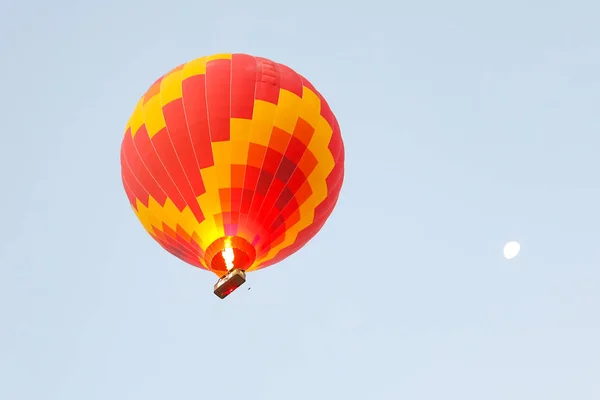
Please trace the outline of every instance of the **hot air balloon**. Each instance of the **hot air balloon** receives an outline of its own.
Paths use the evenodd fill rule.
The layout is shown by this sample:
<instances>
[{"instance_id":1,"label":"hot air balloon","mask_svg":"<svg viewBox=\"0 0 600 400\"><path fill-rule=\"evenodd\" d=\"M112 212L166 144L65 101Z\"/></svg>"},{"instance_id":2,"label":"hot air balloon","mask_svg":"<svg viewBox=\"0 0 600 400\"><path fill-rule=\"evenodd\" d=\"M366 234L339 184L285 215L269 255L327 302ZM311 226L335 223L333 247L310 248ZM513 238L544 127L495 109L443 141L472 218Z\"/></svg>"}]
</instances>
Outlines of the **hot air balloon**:
<instances>
[{"instance_id":1,"label":"hot air balloon","mask_svg":"<svg viewBox=\"0 0 600 400\"><path fill-rule=\"evenodd\" d=\"M287 66L263 58L245 54L215 54L180 65L158 79L139 100L127 124L120 154L122 179L126 194L137 217L145 229L164 249L185 262L216 274L219 278L214 287L215 294L223 299L246 281L246 273L273 265L299 250L322 228L337 203L344 177L344 147L338 123L327 102L308 80Z\"/></svg>"}]
</instances>

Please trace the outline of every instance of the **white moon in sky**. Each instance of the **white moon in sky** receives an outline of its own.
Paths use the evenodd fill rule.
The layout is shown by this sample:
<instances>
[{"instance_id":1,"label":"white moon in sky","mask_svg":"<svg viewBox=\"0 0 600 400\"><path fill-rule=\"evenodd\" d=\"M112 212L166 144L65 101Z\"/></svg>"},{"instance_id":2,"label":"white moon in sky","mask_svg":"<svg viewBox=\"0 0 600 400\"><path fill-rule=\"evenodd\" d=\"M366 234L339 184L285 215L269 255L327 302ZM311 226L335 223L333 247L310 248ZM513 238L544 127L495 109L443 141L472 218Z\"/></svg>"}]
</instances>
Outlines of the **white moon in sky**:
<instances>
[{"instance_id":1,"label":"white moon in sky","mask_svg":"<svg viewBox=\"0 0 600 400\"><path fill-rule=\"evenodd\" d=\"M509 260L514 258L519 254L520 250L520 245L519 243L515 241L511 241L511 242L506 243L503 250L504 256L505 258Z\"/></svg>"}]
</instances>

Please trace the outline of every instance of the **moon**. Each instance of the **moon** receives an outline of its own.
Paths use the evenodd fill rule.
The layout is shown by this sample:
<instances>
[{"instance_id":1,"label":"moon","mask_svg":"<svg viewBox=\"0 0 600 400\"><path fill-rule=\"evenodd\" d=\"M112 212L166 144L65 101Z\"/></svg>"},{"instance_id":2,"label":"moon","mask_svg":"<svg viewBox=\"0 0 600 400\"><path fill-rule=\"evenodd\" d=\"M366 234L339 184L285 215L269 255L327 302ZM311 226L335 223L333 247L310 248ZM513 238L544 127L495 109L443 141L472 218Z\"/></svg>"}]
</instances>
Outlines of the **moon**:
<instances>
[{"instance_id":1,"label":"moon","mask_svg":"<svg viewBox=\"0 0 600 400\"><path fill-rule=\"evenodd\" d=\"M503 250L504 256L507 260L510 260L514 258L519 254L520 250L520 245L518 242L514 241L509 241L511 242L506 243Z\"/></svg>"}]
</instances>

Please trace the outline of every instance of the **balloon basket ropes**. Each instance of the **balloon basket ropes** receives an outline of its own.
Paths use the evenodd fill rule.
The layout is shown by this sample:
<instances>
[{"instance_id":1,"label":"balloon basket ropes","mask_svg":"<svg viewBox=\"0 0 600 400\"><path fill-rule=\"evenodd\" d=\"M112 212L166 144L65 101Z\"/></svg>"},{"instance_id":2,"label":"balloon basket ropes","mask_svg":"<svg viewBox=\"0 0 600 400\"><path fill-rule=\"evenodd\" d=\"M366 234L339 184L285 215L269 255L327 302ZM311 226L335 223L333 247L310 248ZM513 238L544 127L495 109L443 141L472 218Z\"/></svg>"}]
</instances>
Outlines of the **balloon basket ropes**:
<instances>
[{"instance_id":1,"label":"balloon basket ropes","mask_svg":"<svg viewBox=\"0 0 600 400\"><path fill-rule=\"evenodd\" d=\"M246 282L246 275L245 271L240 269L234 268L220 278L214 286L214 294L220 298L220 299L224 299L226 297Z\"/></svg>"}]
</instances>

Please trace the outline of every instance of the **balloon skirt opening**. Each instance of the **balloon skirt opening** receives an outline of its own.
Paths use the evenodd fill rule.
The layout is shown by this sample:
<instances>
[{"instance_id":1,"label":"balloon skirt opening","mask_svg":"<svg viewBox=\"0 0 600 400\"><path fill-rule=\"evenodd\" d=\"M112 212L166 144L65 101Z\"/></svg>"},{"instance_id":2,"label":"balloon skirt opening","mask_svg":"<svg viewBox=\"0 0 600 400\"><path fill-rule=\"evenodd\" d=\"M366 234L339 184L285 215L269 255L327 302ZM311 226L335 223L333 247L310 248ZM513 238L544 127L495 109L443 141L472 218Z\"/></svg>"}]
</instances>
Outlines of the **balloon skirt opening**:
<instances>
[{"instance_id":1,"label":"balloon skirt opening","mask_svg":"<svg viewBox=\"0 0 600 400\"><path fill-rule=\"evenodd\" d=\"M237 236L226 236L215 240L206 250L204 259L207 265L217 276L222 277L227 274L230 270L236 269L244 271L251 267L256 258L256 251L253 245L244 238ZM224 251L228 246L233 253L232 269L227 267Z\"/></svg>"}]
</instances>

